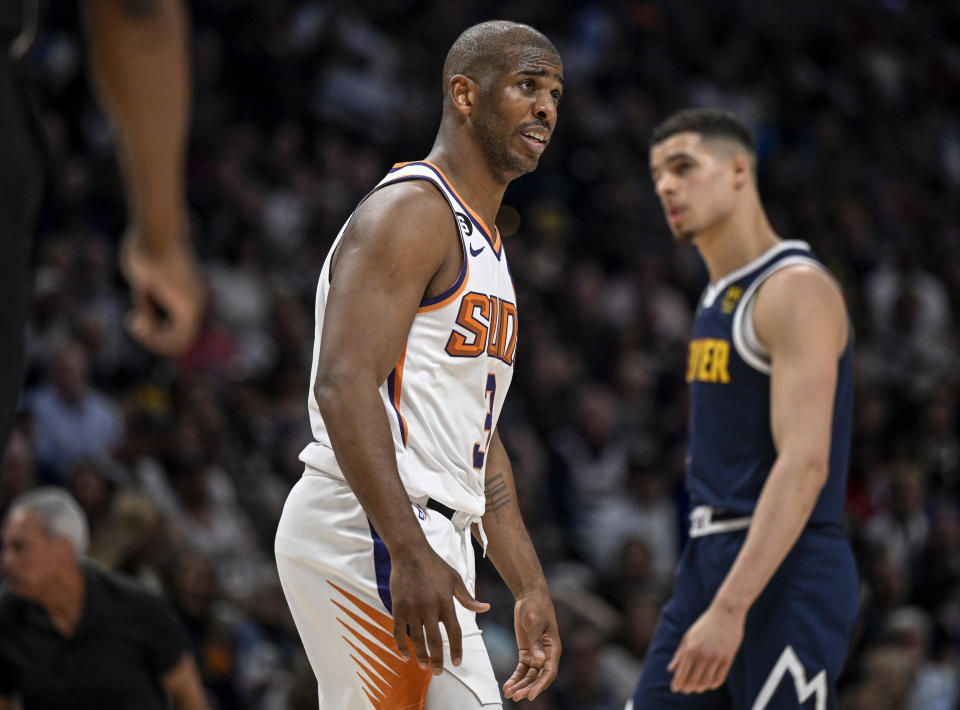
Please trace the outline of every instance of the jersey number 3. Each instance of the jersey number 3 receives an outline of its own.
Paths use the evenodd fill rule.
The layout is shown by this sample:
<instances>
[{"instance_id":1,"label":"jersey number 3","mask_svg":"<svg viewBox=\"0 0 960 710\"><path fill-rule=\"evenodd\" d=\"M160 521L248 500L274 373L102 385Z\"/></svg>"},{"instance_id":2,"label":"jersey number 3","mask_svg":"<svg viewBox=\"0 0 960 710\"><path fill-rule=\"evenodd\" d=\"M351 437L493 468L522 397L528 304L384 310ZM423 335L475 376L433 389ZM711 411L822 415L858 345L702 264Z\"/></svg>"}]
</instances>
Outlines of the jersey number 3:
<instances>
[{"instance_id":1,"label":"jersey number 3","mask_svg":"<svg viewBox=\"0 0 960 710\"><path fill-rule=\"evenodd\" d=\"M478 470L483 468L486 452L492 432L493 414L493 408L495 399L496 385L496 375L488 372L485 391L487 402L487 411L485 419L484 430L485 435L483 443L483 448L481 450L481 443L475 443L473 447L473 467Z\"/></svg>"}]
</instances>

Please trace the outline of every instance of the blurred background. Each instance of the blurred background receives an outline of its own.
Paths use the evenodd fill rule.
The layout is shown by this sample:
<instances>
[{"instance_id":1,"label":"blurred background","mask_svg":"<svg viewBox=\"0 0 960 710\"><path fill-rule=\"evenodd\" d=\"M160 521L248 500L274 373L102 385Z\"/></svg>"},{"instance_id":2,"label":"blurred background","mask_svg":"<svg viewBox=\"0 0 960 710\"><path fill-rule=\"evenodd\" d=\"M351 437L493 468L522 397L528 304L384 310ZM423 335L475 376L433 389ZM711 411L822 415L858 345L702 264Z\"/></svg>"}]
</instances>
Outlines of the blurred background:
<instances>
[{"instance_id":1,"label":"blurred background","mask_svg":"<svg viewBox=\"0 0 960 710\"><path fill-rule=\"evenodd\" d=\"M91 520L94 557L168 595L187 626L207 689L220 710L316 709L316 688L282 597L272 558L273 533L287 492L303 471L297 455L310 437L306 411L316 282L326 250L356 203L394 162L423 158L440 122L442 57L460 31L478 21L499 17L531 23L555 41L564 60L567 89L556 135L538 170L511 185L498 221L519 289L521 324L516 377L499 428L512 458L525 516L556 598L565 648L557 683L531 710L619 710L633 689L683 540L687 502L682 487L686 431L685 341L706 273L693 248L675 248L653 193L646 159L651 128L674 109L715 104L736 111L758 134L761 191L774 227L783 237L807 240L844 285L856 332L856 418L847 512L862 579L862 619L841 685L843 710L954 710L960 698L960 443L957 418L960 267L960 3L887 0L794 3L723 0L440 2L409 0L193 0L194 97L189 172L192 235L212 291L212 305L200 341L174 362L153 358L131 342L121 327L128 291L116 267L115 248L126 222L111 132L88 87L76 3L51 0L41 4L41 32L21 67L48 145L48 182L37 246L33 313L28 332L29 367L16 430L0 463L0 516L17 493L44 483L72 490ZM478 598L494 604L480 620L501 683L516 665L510 595L488 562L480 562ZM86 401L83 435L61 418L58 400Z\"/></svg>"}]
</instances>

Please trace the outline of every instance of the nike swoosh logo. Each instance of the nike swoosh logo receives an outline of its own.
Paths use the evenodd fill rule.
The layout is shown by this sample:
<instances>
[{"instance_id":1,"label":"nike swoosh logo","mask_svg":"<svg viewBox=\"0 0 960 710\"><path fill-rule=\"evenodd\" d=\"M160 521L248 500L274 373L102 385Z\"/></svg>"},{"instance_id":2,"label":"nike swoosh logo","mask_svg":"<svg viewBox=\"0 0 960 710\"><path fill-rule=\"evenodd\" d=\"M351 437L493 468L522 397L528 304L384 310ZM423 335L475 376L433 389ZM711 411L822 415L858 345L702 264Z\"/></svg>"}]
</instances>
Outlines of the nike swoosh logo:
<instances>
[{"instance_id":1,"label":"nike swoosh logo","mask_svg":"<svg viewBox=\"0 0 960 710\"><path fill-rule=\"evenodd\" d=\"M476 250L475 251L471 244L469 248L469 249L471 256L475 257L482 253L485 247L483 246Z\"/></svg>"}]
</instances>

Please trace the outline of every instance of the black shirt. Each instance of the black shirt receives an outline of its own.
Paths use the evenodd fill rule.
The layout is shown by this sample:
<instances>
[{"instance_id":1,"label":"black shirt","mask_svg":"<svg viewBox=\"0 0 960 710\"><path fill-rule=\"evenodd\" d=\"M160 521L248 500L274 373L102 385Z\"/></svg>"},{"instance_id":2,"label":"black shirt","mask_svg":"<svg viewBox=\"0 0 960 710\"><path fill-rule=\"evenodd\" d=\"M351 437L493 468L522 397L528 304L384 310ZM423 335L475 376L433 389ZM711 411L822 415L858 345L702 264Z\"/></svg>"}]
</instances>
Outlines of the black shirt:
<instances>
[{"instance_id":1,"label":"black shirt","mask_svg":"<svg viewBox=\"0 0 960 710\"><path fill-rule=\"evenodd\" d=\"M0 51L6 52L8 44L22 31L26 12L26 0L0 0Z\"/></svg>"},{"instance_id":2,"label":"black shirt","mask_svg":"<svg viewBox=\"0 0 960 710\"><path fill-rule=\"evenodd\" d=\"M169 704L159 678L175 666L187 648L186 637L181 624L170 607L160 598L126 578L86 562L82 567L86 583L86 596L81 617L72 636L66 638L54 626L43 608L13 595L6 587L0 589L0 696L20 695L26 710L51 710L65 708L80 710L166 710Z\"/></svg>"}]
</instances>

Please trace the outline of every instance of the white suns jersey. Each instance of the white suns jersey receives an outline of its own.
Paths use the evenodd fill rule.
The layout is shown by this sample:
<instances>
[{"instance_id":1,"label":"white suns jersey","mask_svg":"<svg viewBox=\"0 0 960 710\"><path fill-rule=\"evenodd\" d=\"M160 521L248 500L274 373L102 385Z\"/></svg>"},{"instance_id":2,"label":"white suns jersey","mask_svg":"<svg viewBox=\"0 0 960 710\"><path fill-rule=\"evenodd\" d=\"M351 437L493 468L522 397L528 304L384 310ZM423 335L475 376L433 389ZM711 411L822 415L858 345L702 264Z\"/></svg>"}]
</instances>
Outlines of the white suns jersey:
<instances>
[{"instance_id":1,"label":"white suns jersey","mask_svg":"<svg viewBox=\"0 0 960 710\"><path fill-rule=\"evenodd\" d=\"M484 477L487 449L513 375L518 323L515 291L498 231L489 229L459 195L441 171L429 162L396 164L375 189L411 179L429 180L445 196L455 216L463 247L464 263L457 280L447 292L422 302L415 316L399 361L379 389L392 431L399 472L406 491L412 499L428 496L454 509L479 517L485 512ZM329 285L331 258L349 223L348 218L327 256L318 286L314 351L308 405L314 439L299 456L306 465L342 478L313 390Z\"/></svg>"}]
</instances>

